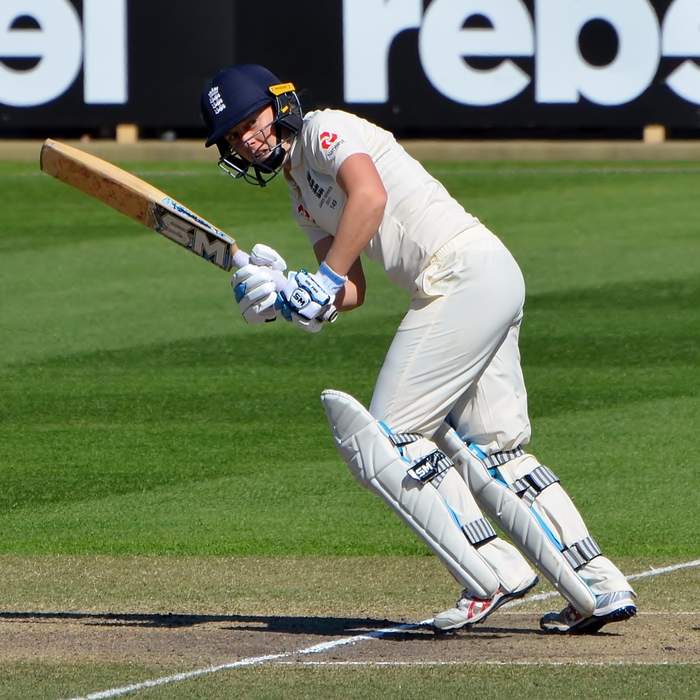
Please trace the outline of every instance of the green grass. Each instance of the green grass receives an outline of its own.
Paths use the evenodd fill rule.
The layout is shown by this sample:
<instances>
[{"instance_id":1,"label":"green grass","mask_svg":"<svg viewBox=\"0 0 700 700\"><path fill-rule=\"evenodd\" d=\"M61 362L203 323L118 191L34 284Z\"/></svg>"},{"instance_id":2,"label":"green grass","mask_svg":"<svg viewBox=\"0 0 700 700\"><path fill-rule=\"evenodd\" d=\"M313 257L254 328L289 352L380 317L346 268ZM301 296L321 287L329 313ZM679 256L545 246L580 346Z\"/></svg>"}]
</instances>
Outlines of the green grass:
<instances>
[{"instance_id":1,"label":"green grass","mask_svg":"<svg viewBox=\"0 0 700 700\"><path fill-rule=\"evenodd\" d=\"M364 616L425 615L453 594L454 584L385 505L354 482L334 450L317 395L328 386L347 390L367 404L379 366L406 305L406 294L390 286L376 266L367 263L369 290L366 306L314 337L281 323L252 329L237 318L226 275L111 210L38 173L36 165L0 163L0 186L6 206L0 240L0 545L4 611L83 610L301 615ZM629 572L700 557L696 521L698 478L695 432L700 419L700 262L700 247L695 200L700 176L696 164L620 163L428 164L465 206L501 236L521 263L529 289L521 346L534 432L533 449L563 480L604 549ZM573 697L692 697L697 685L697 665L539 668L470 666L413 668L245 668L147 692L147 697L304 697L437 696L512 697L514 690L544 698ZM291 223L282 181L263 191L230 182L209 164L145 163L128 166L236 236L244 247L261 240L281 249L292 267L313 264L306 243ZM104 689L193 668L191 663L56 662L49 648L39 648L37 662L4 661L0 697L58 697ZM671 589L659 579L642 579L637 587L645 610L697 610L697 569L675 575Z\"/></svg>"},{"instance_id":2,"label":"green grass","mask_svg":"<svg viewBox=\"0 0 700 700\"><path fill-rule=\"evenodd\" d=\"M12 621L14 613L44 613L44 620L60 624L62 611L67 613L64 623L78 624L82 613L86 633L104 623L103 612L148 617L167 617L171 612L187 617L193 626L205 622L208 615L290 619L306 617L307 625L300 632L344 635L360 633L369 618L383 628L398 622L424 620L444 609L454 599L456 586L436 557L396 556L260 556L122 555L0 555L3 583L0 622ZM647 576L633 582L644 614L655 614L661 627L673 615L700 608L700 571L694 566L660 576ZM550 584L542 580L532 594L548 593L550 597L520 602L517 611L535 615L560 606ZM662 558L621 558L615 560L626 573L642 573L663 563ZM60 655L60 646L45 648L47 656ZM69 619L71 612L78 612L78 621ZM696 622L690 616L685 618L690 626Z\"/></svg>"},{"instance_id":3,"label":"green grass","mask_svg":"<svg viewBox=\"0 0 700 700\"><path fill-rule=\"evenodd\" d=\"M540 698L561 699L564 687L567 697L588 698L592 697L639 698L694 698L700 674L696 666L606 668L598 669L592 679L589 670L568 667L560 669L520 668L513 666L502 668L465 664L457 667L389 668L362 667L356 668L271 668L247 669L230 676L210 677L184 683L179 686L165 686L151 693L151 698L227 698L241 696L256 698L317 698L324 697L363 698L396 697L422 699L428 697L459 697L465 694L473 698L500 698L513 697L513 690Z\"/></svg>"},{"instance_id":4,"label":"green grass","mask_svg":"<svg viewBox=\"0 0 700 700\"><path fill-rule=\"evenodd\" d=\"M374 265L368 264L369 290L367 304L318 336L308 336L283 323L252 329L237 318L226 275L104 206L39 173L35 166L1 163L0 180L9 207L0 237L0 329L3 353L0 362L0 553L182 554L417 554L426 551L377 498L359 488L336 456L317 395L324 387L340 387L367 403L381 360L406 305L406 294L391 287ZM533 450L561 476L608 553L686 559L699 554L694 523L687 515L696 507L697 463L692 447L700 413L699 339L700 245L694 200L700 175L682 164L640 166L558 164L466 164L430 164L455 195L504 239L522 264L529 291L521 345L534 429ZM129 166L238 237L244 247L260 239L280 248L292 267L313 264L306 244L289 219L283 182L262 191L229 181L209 165L167 163Z\"/></svg>"},{"instance_id":5,"label":"green grass","mask_svg":"<svg viewBox=\"0 0 700 700\"><path fill-rule=\"evenodd\" d=\"M588 669L567 666L560 668L524 667L496 667L485 665L465 664L445 667L438 665L417 668L369 667L336 668L332 667L303 668L283 666L239 669L148 690L139 695L154 699L203 699L240 697L262 699L341 697L346 698L393 697L412 698L468 696L479 700L512 697L514 687L520 693L548 699L597 697L635 700L649 698L677 698L681 700L695 698L700 675L697 665L636 666L597 668L593 677ZM51 698L78 693L85 694L149 679L169 675L163 667L150 668L139 665L100 664L88 666L45 665L23 663L10 665L0 683L0 697Z\"/></svg>"}]
</instances>

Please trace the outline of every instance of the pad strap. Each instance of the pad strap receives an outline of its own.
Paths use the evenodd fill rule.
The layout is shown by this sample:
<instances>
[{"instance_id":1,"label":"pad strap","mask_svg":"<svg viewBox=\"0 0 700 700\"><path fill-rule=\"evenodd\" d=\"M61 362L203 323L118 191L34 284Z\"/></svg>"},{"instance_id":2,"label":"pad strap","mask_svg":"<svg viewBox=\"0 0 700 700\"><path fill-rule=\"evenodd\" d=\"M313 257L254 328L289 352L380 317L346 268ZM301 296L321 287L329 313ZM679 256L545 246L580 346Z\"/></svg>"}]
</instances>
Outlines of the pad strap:
<instances>
[{"instance_id":1,"label":"pad strap","mask_svg":"<svg viewBox=\"0 0 700 700\"><path fill-rule=\"evenodd\" d=\"M399 448L417 441L424 437L419 433L395 433L391 432L388 436L391 441L394 445Z\"/></svg>"},{"instance_id":2,"label":"pad strap","mask_svg":"<svg viewBox=\"0 0 700 700\"><path fill-rule=\"evenodd\" d=\"M562 550L563 555L574 570L578 570L593 559L602 554L599 545L592 537L589 536L579 541Z\"/></svg>"},{"instance_id":3,"label":"pad strap","mask_svg":"<svg viewBox=\"0 0 700 700\"><path fill-rule=\"evenodd\" d=\"M479 547L496 538L497 534L489 522L483 517L472 521L462 526L462 530L469 541L474 547Z\"/></svg>"},{"instance_id":4,"label":"pad strap","mask_svg":"<svg viewBox=\"0 0 700 700\"><path fill-rule=\"evenodd\" d=\"M505 450L488 455L477 445L473 443L469 443L465 438L463 441L472 454L478 458L488 469L492 469L502 465L525 454L523 448L519 446L512 450Z\"/></svg>"},{"instance_id":5,"label":"pad strap","mask_svg":"<svg viewBox=\"0 0 700 700\"><path fill-rule=\"evenodd\" d=\"M493 468L504 464L523 455L525 451L519 447L517 449L498 452L484 457L480 460L489 468Z\"/></svg>"},{"instance_id":6,"label":"pad strap","mask_svg":"<svg viewBox=\"0 0 700 700\"><path fill-rule=\"evenodd\" d=\"M453 466L452 460L441 451L436 449L413 464L407 471L412 478L423 483L431 481L448 469Z\"/></svg>"},{"instance_id":7,"label":"pad strap","mask_svg":"<svg viewBox=\"0 0 700 700\"><path fill-rule=\"evenodd\" d=\"M529 473L514 482L512 486L513 491L530 506L535 499L546 487L559 482L559 478L547 467L543 465L540 465Z\"/></svg>"}]
</instances>

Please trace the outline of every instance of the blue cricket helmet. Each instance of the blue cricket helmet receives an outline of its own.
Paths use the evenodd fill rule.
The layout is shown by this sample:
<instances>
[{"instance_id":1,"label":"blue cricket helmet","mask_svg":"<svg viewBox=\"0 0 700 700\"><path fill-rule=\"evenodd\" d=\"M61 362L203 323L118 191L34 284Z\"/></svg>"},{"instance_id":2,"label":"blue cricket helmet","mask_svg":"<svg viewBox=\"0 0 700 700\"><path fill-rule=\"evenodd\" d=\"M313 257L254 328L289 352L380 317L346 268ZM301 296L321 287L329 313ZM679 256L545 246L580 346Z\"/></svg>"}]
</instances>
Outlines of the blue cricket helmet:
<instances>
[{"instance_id":1,"label":"blue cricket helmet","mask_svg":"<svg viewBox=\"0 0 700 700\"><path fill-rule=\"evenodd\" d=\"M276 75L263 66L254 64L240 64L223 69L216 74L202 92L201 101L202 115L208 131L206 148L216 144L221 156L219 165L236 178L242 177L248 181L262 186L278 172L283 162L285 153L281 146L283 139L293 138L301 130L303 114L293 83L281 83ZM226 134L237 124L267 105L272 105L274 110L274 124L278 146L264 163L250 164L233 151L225 139ZM254 177L247 172L250 167L255 171Z\"/></svg>"},{"instance_id":2,"label":"blue cricket helmet","mask_svg":"<svg viewBox=\"0 0 700 700\"><path fill-rule=\"evenodd\" d=\"M205 146L210 147L222 139L230 129L259 109L273 103L275 96L269 91L270 86L278 85L281 81L270 71L262 66L253 64L243 64L230 67L218 72L203 91L201 101L202 113L209 132Z\"/></svg>"}]
</instances>

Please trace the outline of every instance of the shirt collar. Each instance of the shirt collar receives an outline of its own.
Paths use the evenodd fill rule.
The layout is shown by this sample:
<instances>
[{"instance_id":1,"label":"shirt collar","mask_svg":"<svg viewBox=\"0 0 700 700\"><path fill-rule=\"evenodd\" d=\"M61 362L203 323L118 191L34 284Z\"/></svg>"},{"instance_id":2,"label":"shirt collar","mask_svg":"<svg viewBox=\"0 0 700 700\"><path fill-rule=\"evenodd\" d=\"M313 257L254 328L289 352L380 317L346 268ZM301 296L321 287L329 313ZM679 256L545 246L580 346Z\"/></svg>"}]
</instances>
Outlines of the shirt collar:
<instances>
[{"instance_id":1,"label":"shirt collar","mask_svg":"<svg viewBox=\"0 0 700 700\"><path fill-rule=\"evenodd\" d=\"M290 161L290 168L293 169L299 167L302 161L303 150L303 146L301 142L302 138L302 134L308 118L310 116L311 112L304 115L301 128L297 134L292 144L289 155Z\"/></svg>"},{"instance_id":2,"label":"shirt collar","mask_svg":"<svg viewBox=\"0 0 700 700\"><path fill-rule=\"evenodd\" d=\"M291 145L289 155L290 169L295 169L300 165L302 158L302 147L300 141L301 141L299 132L294 139Z\"/></svg>"}]
</instances>

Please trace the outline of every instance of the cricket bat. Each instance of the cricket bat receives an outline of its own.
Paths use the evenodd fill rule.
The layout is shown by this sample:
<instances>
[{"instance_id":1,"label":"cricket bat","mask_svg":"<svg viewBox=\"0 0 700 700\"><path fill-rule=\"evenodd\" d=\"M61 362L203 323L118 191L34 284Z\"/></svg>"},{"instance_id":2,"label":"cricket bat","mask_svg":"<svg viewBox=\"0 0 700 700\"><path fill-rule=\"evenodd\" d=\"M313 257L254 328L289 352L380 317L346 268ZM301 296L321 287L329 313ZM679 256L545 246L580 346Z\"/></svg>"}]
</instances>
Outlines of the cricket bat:
<instances>
[{"instance_id":1,"label":"cricket bat","mask_svg":"<svg viewBox=\"0 0 700 700\"><path fill-rule=\"evenodd\" d=\"M40 156L41 170L108 205L222 269L228 271L248 265L250 258L248 254L240 249L233 238L182 204L143 180L111 163L73 147L48 138L42 146ZM278 292L283 290L287 284L287 278L281 270L269 270ZM337 310L330 304L320 320L332 322L337 319Z\"/></svg>"},{"instance_id":2,"label":"cricket bat","mask_svg":"<svg viewBox=\"0 0 700 700\"><path fill-rule=\"evenodd\" d=\"M246 265L250 257L239 248L233 238L182 204L150 184L113 164L73 147L48 138L41 147L40 162L41 170L95 198L226 271Z\"/></svg>"}]
</instances>

